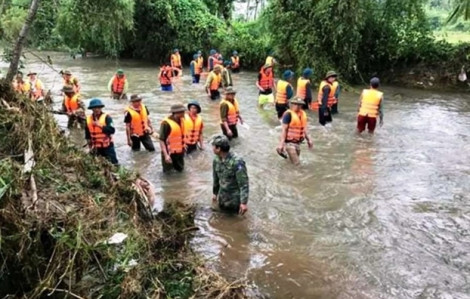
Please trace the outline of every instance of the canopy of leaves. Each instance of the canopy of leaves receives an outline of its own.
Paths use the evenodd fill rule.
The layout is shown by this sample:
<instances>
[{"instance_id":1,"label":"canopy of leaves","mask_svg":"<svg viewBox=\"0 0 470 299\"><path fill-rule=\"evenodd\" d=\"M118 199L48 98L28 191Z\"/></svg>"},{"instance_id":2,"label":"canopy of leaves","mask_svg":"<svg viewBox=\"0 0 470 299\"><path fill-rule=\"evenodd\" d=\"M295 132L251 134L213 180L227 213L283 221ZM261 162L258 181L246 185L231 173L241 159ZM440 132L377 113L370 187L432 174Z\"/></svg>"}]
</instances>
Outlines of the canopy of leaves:
<instances>
[{"instance_id":1,"label":"canopy of leaves","mask_svg":"<svg viewBox=\"0 0 470 299\"><path fill-rule=\"evenodd\" d=\"M124 49L125 43L122 37L133 29L133 25L134 5L134 0L61 0L58 15L58 20L57 29L66 45L71 48L96 51L117 56L120 50Z\"/></svg>"},{"instance_id":2,"label":"canopy of leaves","mask_svg":"<svg viewBox=\"0 0 470 299\"><path fill-rule=\"evenodd\" d=\"M215 34L219 27L224 26L223 22L209 12L206 5L201 0L181 0L177 1L171 0L137 0L134 18L135 26L135 37L133 43L130 45L134 52L134 56L140 57L154 61L164 62L164 60L168 60L171 52L174 48L178 48L182 53L186 53L185 59L187 63L193 52L210 46L209 42L213 34Z\"/></svg>"},{"instance_id":3,"label":"canopy of leaves","mask_svg":"<svg viewBox=\"0 0 470 299\"><path fill-rule=\"evenodd\" d=\"M406 61L420 58L415 55L417 48L427 47L430 42L428 25L423 7L424 0L352 0L348 1L336 0L303 0L295 1L273 0L265 15L269 21L273 44L281 61L301 67L313 66L320 77L327 71L335 68L347 78L351 80L357 79L358 71L370 73L383 70L392 66L399 60Z\"/></svg>"}]
</instances>

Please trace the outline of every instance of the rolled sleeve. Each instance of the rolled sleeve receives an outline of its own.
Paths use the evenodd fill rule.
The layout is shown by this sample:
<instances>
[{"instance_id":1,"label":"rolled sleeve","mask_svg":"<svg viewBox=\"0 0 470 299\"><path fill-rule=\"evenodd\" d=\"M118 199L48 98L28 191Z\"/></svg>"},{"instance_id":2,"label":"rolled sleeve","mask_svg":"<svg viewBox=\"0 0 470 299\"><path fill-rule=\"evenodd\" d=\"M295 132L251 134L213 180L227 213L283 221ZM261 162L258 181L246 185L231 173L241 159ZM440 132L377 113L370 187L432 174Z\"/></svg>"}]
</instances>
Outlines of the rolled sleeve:
<instances>
[{"instance_id":1,"label":"rolled sleeve","mask_svg":"<svg viewBox=\"0 0 470 299\"><path fill-rule=\"evenodd\" d=\"M244 161L240 159L236 165L237 169L236 170L236 179L239 187L240 193L240 200L241 204L246 204L248 203L249 195L249 180L246 166Z\"/></svg>"}]
</instances>

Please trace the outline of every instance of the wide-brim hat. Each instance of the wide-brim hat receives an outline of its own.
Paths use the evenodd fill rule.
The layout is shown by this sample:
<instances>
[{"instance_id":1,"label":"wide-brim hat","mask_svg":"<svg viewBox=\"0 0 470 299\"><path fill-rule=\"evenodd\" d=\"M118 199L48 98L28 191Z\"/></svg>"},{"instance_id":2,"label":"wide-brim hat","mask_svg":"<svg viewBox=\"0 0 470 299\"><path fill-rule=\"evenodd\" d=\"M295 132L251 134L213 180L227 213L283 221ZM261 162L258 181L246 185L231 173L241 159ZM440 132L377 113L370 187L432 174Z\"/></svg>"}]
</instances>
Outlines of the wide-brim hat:
<instances>
[{"instance_id":1,"label":"wide-brim hat","mask_svg":"<svg viewBox=\"0 0 470 299\"><path fill-rule=\"evenodd\" d=\"M141 96L137 94L133 94L132 96L131 94L130 101L130 102L141 101L142 99L142 97Z\"/></svg>"},{"instance_id":2,"label":"wide-brim hat","mask_svg":"<svg viewBox=\"0 0 470 299\"><path fill-rule=\"evenodd\" d=\"M229 86L229 87L226 88L225 93L226 94L236 94L237 92L234 88Z\"/></svg>"},{"instance_id":3,"label":"wide-brim hat","mask_svg":"<svg viewBox=\"0 0 470 299\"><path fill-rule=\"evenodd\" d=\"M72 74L69 70L65 70L61 72L63 75L72 75Z\"/></svg>"},{"instance_id":4,"label":"wide-brim hat","mask_svg":"<svg viewBox=\"0 0 470 299\"><path fill-rule=\"evenodd\" d=\"M65 86L62 88L62 92L67 93L74 93L75 91L72 86Z\"/></svg>"},{"instance_id":5,"label":"wide-brim hat","mask_svg":"<svg viewBox=\"0 0 470 299\"><path fill-rule=\"evenodd\" d=\"M326 74L325 79L327 79L331 77L336 77L338 76L336 72L334 71L328 71Z\"/></svg>"},{"instance_id":6,"label":"wide-brim hat","mask_svg":"<svg viewBox=\"0 0 470 299\"><path fill-rule=\"evenodd\" d=\"M189 111L191 106L196 106L198 115L200 113L201 113L202 110L199 103L196 101L191 101L187 104L187 108Z\"/></svg>"},{"instance_id":7,"label":"wide-brim hat","mask_svg":"<svg viewBox=\"0 0 470 299\"><path fill-rule=\"evenodd\" d=\"M293 98L288 102L291 104L303 105L305 104L304 100L300 99L302 98L295 97Z\"/></svg>"},{"instance_id":8,"label":"wide-brim hat","mask_svg":"<svg viewBox=\"0 0 470 299\"><path fill-rule=\"evenodd\" d=\"M222 66L220 65L215 65L213 69L213 70L217 70L221 71L222 70Z\"/></svg>"},{"instance_id":9,"label":"wide-brim hat","mask_svg":"<svg viewBox=\"0 0 470 299\"><path fill-rule=\"evenodd\" d=\"M37 72L31 71L29 71L27 75L28 76L33 75L37 75Z\"/></svg>"},{"instance_id":10,"label":"wide-brim hat","mask_svg":"<svg viewBox=\"0 0 470 299\"><path fill-rule=\"evenodd\" d=\"M175 104L173 105L172 105L170 109L170 113L178 113L185 112L186 110L185 106L181 104Z\"/></svg>"}]
</instances>

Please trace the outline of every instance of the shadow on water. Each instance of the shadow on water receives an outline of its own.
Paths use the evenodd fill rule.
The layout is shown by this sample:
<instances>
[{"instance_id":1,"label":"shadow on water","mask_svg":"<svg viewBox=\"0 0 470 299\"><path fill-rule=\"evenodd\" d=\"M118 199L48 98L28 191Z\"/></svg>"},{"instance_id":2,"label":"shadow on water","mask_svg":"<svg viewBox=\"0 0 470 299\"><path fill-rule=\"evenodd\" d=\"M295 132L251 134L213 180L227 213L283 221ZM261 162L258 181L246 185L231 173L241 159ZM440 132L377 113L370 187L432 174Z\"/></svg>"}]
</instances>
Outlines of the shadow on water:
<instances>
[{"instance_id":1,"label":"shadow on water","mask_svg":"<svg viewBox=\"0 0 470 299\"><path fill-rule=\"evenodd\" d=\"M112 115L117 132L114 138L120 163L138 171L155 184L162 208L165 202L183 199L198 204L197 224L200 228L193 241L194 248L206 258L209 265L229 277L253 280L261 290L274 298L470 298L470 183L470 97L465 94L440 93L385 87L385 125L372 136L354 134L358 93L346 93L341 96L340 112L328 129L318 126L316 114L309 114L309 132L315 144L312 152L302 145L301 168L295 168L277 155L275 149L279 139L280 127L272 107L262 111L257 108L256 74L244 72L233 75L242 114L251 129L239 128L240 138L232 144L234 151L246 159L250 177L250 194L249 213L244 217L231 217L210 211L213 154L210 147L186 159L186 170L183 174L162 175L159 151L132 153L126 143L123 114L128 102L109 100L106 85L118 66L115 61L100 59L70 60L65 54L50 53L57 67L70 69L81 81L85 98L100 97L105 101L105 111ZM218 103L207 100L202 85L192 85L187 74L177 81L173 94L157 91L157 66L146 63L128 60L119 62L129 80L131 93L141 93L149 109L151 120L157 128L173 103L197 99L202 105L206 139L219 133ZM30 62L28 68L37 70L41 79L57 95L61 86L60 77L37 62ZM84 144L83 132L74 131L69 134L79 147ZM60 126L65 127L66 117L56 116Z\"/></svg>"}]
</instances>

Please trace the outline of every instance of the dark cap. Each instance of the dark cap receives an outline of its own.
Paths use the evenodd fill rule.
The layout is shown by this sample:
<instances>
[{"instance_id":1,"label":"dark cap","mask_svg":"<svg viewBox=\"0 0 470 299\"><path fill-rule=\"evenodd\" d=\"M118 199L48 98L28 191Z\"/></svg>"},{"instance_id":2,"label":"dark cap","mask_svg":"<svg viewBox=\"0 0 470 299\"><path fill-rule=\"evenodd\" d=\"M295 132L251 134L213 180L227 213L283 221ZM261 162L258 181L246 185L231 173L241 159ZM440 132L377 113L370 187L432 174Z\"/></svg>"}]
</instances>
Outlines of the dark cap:
<instances>
[{"instance_id":1,"label":"dark cap","mask_svg":"<svg viewBox=\"0 0 470 299\"><path fill-rule=\"evenodd\" d=\"M132 102L137 101L141 101L142 99L142 97L137 94L133 94L132 96L131 94L130 101Z\"/></svg>"},{"instance_id":2,"label":"dark cap","mask_svg":"<svg viewBox=\"0 0 470 299\"><path fill-rule=\"evenodd\" d=\"M225 147L229 146L229 141L227 137L223 135L219 135L215 137L212 142L212 145L218 147Z\"/></svg>"},{"instance_id":3,"label":"dark cap","mask_svg":"<svg viewBox=\"0 0 470 299\"><path fill-rule=\"evenodd\" d=\"M378 77L373 77L370 81L370 85L373 86L375 86L376 87L380 85L380 81Z\"/></svg>"}]
</instances>

